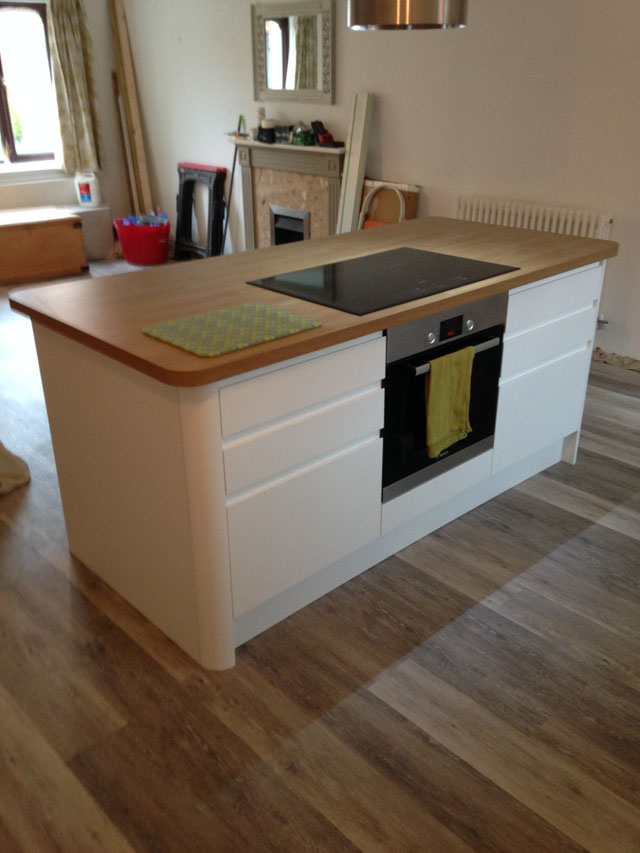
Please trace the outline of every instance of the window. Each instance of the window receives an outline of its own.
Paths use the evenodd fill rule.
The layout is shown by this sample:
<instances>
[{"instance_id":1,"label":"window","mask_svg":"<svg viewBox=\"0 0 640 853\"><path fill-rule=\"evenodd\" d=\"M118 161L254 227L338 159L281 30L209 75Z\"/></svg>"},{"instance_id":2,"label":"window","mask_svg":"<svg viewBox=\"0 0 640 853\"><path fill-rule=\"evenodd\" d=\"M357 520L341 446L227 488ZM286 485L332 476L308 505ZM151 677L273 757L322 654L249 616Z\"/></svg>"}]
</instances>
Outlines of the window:
<instances>
[{"instance_id":1,"label":"window","mask_svg":"<svg viewBox=\"0 0 640 853\"><path fill-rule=\"evenodd\" d=\"M277 90L281 90L285 88L289 48L289 25L288 18L265 19L267 88Z\"/></svg>"},{"instance_id":2,"label":"window","mask_svg":"<svg viewBox=\"0 0 640 853\"><path fill-rule=\"evenodd\" d=\"M51 74L46 22L46 2L17 3L0 0L0 131L2 142L0 161L5 160L13 164L60 159L60 134L55 95Z\"/></svg>"}]
</instances>

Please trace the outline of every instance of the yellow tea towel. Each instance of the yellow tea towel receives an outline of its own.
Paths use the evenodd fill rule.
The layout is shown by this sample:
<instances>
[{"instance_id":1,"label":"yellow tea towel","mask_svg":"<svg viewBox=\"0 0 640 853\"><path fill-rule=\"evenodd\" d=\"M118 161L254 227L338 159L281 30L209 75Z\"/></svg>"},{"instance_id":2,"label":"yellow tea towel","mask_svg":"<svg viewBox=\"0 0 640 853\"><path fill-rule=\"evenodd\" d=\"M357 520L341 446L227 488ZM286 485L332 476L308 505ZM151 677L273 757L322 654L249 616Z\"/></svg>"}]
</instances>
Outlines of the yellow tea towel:
<instances>
[{"instance_id":1,"label":"yellow tea towel","mask_svg":"<svg viewBox=\"0 0 640 853\"><path fill-rule=\"evenodd\" d=\"M426 377L426 440L429 458L436 458L445 449L466 437L472 430L469 420L470 390L474 353L473 345L430 361L430 370Z\"/></svg>"}]
</instances>

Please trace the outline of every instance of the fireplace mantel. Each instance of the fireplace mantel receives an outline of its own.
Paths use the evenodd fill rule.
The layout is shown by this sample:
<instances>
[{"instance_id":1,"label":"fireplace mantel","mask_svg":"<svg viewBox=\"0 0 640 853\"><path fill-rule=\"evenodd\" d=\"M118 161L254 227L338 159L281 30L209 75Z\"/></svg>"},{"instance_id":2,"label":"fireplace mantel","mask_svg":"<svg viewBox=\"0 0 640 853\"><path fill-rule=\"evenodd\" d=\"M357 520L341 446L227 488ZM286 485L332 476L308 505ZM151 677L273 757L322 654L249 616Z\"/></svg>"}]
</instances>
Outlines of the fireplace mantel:
<instances>
[{"instance_id":1,"label":"fireplace mantel","mask_svg":"<svg viewBox=\"0 0 640 853\"><path fill-rule=\"evenodd\" d=\"M298 200L296 206L301 206L300 198L307 197L310 207L311 223L311 238L319 236L329 236L335 233L340 195L340 176L345 152L345 148L329 148L317 146L300 146L280 144L269 144L247 140L234 140L238 150L238 161L241 167L244 214L245 245L247 250L270 245L264 241L265 223L261 221L267 215L262 212L262 202L293 208L290 197L294 191ZM269 195L268 199L263 196L266 191ZM289 173L280 176L276 173Z\"/></svg>"}]
</instances>

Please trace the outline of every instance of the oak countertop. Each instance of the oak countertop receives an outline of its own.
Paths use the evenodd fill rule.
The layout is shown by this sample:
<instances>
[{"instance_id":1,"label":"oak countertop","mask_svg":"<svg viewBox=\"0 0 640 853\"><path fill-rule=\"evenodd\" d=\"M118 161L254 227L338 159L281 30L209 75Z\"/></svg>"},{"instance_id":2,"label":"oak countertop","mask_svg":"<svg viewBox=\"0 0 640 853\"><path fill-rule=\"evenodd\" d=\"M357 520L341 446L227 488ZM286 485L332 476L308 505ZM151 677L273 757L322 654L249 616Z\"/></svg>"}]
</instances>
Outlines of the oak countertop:
<instances>
[{"instance_id":1,"label":"oak countertop","mask_svg":"<svg viewBox=\"0 0 640 853\"><path fill-rule=\"evenodd\" d=\"M385 227L214 258L164 265L112 277L76 279L56 284L21 288L10 293L10 305L39 323L119 361L166 384L181 387L203 385L391 327L617 255L618 243L433 217ZM520 267L517 271L362 316L357 316L246 284L247 280L405 246ZM148 325L255 300L320 320L319 328L217 357L204 359L146 336L141 329Z\"/></svg>"}]
</instances>

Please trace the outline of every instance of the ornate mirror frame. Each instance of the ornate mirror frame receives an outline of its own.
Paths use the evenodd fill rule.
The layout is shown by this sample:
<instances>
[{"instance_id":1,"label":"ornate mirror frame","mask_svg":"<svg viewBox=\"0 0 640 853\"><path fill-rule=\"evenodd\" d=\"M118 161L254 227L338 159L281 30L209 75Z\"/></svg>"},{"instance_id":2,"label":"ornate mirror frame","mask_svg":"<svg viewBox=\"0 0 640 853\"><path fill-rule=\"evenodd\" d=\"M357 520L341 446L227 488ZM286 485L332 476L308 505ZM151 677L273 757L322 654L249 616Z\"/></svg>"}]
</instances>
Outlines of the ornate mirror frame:
<instances>
[{"instance_id":1,"label":"ornate mirror frame","mask_svg":"<svg viewBox=\"0 0 640 853\"><path fill-rule=\"evenodd\" d=\"M307 2L288 2L257 4L251 6L254 82L254 100L259 101L290 101L334 103L334 0L307 0ZM322 49L319 59L321 70L322 88L315 89L279 90L267 89L265 20L300 15L319 15L321 19L322 33L321 43Z\"/></svg>"}]
</instances>

